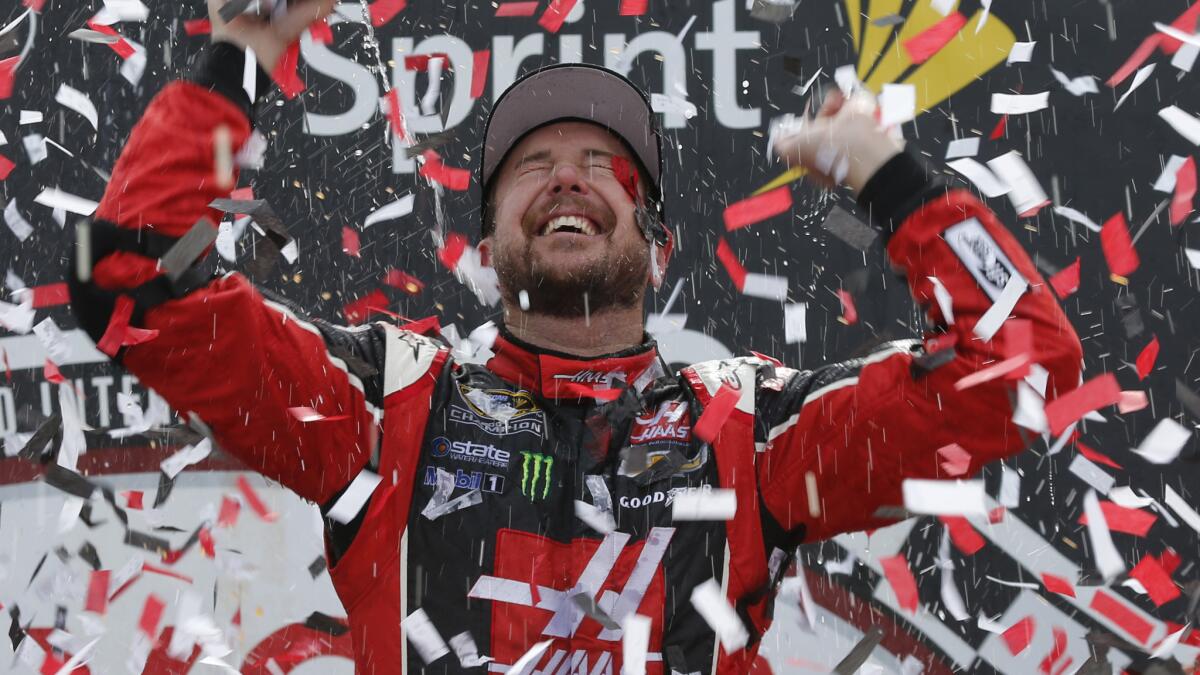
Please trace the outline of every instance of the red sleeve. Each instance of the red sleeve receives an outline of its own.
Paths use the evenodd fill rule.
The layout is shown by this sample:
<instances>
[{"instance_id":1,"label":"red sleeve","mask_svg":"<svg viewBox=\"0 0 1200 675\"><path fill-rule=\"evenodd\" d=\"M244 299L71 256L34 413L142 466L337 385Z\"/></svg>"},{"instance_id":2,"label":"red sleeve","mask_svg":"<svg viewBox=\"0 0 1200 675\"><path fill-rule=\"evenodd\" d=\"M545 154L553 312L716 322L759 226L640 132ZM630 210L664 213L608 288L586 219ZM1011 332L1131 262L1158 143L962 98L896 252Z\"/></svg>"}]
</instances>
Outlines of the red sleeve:
<instances>
[{"instance_id":1,"label":"red sleeve","mask_svg":"<svg viewBox=\"0 0 1200 675\"><path fill-rule=\"evenodd\" d=\"M791 376L781 392L760 391L759 420L765 448L757 463L763 501L777 521L789 531L803 526L810 541L891 523L876 515L881 507L903 506L901 484L905 478L947 478L939 472L939 448L955 442L970 453L972 475L984 464L1022 451L1029 433L1012 424L1012 381L1001 378L958 392L954 386L961 378L1023 350L1050 374L1045 392L1049 400L1078 386L1081 368L1081 345L1072 327L1019 243L984 205L966 191L954 190L934 198L906 218L886 247L890 261L905 274L911 292L933 323L948 333L939 337L956 341L954 359L925 371L916 363L925 355L919 344L897 344L861 359ZM973 330L1014 272L1029 283L1006 323L1025 318L1032 328L1032 351L1021 349L1004 329L985 343ZM936 277L949 293L954 321L949 325L940 309L930 277Z\"/></svg>"},{"instance_id":2,"label":"red sleeve","mask_svg":"<svg viewBox=\"0 0 1200 675\"><path fill-rule=\"evenodd\" d=\"M232 274L179 299L161 304L146 311L143 327L160 331L156 339L126 349L122 364L182 413L194 413L209 427L220 445L256 470L286 485L305 498L322 504L357 475L372 453L379 395L377 382L365 381L349 370L344 359L329 352L332 343L362 360L382 364L379 353L369 353L377 328L343 329L305 320L283 304L268 301L243 278ZM214 132L223 125L230 133L235 153L251 134L246 114L228 99L194 83L175 82L159 93L135 128L121 156L97 215L124 228L147 228L168 236L180 237L205 214L216 224L221 217L206 206L215 198L227 196L230 189L218 187L214 174ZM107 289L128 288L155 274L155 261L127 252L117 252L101 260L94 269L95 285ZM288 410L302 405L328 417L345 416L337 420L302 423Z\"/></svg>"}]
</instances>

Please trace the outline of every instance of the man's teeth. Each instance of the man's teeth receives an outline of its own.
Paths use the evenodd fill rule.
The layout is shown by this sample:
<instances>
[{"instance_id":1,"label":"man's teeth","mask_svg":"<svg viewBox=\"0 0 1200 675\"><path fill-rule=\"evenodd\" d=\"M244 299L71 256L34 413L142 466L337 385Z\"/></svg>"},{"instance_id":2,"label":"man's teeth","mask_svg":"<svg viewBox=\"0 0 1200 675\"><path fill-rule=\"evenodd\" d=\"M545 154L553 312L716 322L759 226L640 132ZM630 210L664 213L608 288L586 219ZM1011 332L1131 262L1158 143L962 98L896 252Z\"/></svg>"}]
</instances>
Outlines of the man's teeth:
<instances>
[{"instance_id":1,"label":"man's teeth","mask_svg":"<svg viewBox=\"0 0 1200 675\"><path fill-rule=\"evenodd\" d=\"M551 234L559 230L566 228L572 228L586 235L596 235L597 231L593 224L585 218L577 216L561 216L550 220L545 229L544 234Z\"/></svg>"}]
</instances>

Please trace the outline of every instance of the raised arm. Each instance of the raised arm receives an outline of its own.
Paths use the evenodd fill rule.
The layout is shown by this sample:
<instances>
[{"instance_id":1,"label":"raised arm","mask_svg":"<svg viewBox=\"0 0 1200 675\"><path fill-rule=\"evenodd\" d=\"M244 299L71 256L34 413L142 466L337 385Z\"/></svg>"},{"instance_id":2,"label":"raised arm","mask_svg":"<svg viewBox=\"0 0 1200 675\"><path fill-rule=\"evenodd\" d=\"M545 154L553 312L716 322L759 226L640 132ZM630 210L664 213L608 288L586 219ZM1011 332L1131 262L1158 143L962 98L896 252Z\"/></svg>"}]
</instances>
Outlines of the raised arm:
<instances>
[{"instance_id":1,"label":"raised arm","mask_svg":"<svg viewBox=\"0 0 1200 675\"><path fill-rule=\"evenodd\" d=\"M851 109L835 101L817 121L775 145L783 156L811 167L829 181L841 172L843 181L858 193L860 203L891 233L886 252L890 260L906 277L910 290L934 327L924 342L896 343L870 356L808 372L790 374L781 390L760 388L758 441L766 445L758 463L763 500L775 519L789 531L804 527L807 541L891 523L880 508L903 506L901 484L905 478L947 478L938 450L954 442L971 454L969 475L986 463L1017 453L1026 447L1029 433L1012 423L1015 382L1002 376L958 391L955 386L961 379L1013 356L1017 374L1022 354L1045 370L1047 400L1075 389L1080 379L1081 347L1073 328L1020 244L990 210L966 190L949 189L931 176L922 162L876 126L870 107ZM992 307L1023 284L1028 284L1010 311L999 313L1005 324L988 340L981 320ZM953 349L938 357L933 346Z\"/></svg>"},{"instance_id":2,"label":"raised arm","mask_svg":"<svg viewBox=\"0 0 1200 675\"><path fill-rule=\"evenodd\" d=\"M232 185L214 164L218 143L237 153L251 133L252 103L242 89L243 45L253 44L260 61L270 66L305 26L328 11L331 1L294 3L287 18L269 26L246 16L227 26L220 21L214 0L209 3L215 38L190 80L171 83L157 95L134 130L116 166L92 228L93 265L90 282L79 282L72 268L72 305L81 324L99 344L109 332L111 350L118 297L137 300L129 325L159 332L153 339L122 348L114 357L183 414L194 414L211 429L218 443L250 466L313 501L323 504L355 477L371 456L382 393L380 384L385 340L382 327L346 329L306 319L281 301L266 299L237 273L214 279L184 277L178 284L165 284L156 260L203 216L216 224L221 217L206 206L214 199L228 196ZM333 420L305 421L291 408L308 407ZM270 85L260 70L259 91Z\"/></svg>"}]
</instances>

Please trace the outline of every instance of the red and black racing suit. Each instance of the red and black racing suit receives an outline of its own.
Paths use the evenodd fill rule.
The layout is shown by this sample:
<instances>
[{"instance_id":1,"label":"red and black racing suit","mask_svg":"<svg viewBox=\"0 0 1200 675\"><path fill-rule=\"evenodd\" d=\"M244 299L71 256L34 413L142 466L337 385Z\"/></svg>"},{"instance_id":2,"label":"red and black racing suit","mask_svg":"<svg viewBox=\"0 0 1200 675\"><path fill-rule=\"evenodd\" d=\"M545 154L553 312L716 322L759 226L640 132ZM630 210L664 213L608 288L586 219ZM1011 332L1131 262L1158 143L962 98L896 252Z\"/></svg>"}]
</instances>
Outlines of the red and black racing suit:
<instances>
[{"instance_id":1,"label":"red and black racing suit","mask_svg":"<svg viewBox=\"0 0 1200 675\"><path fill-rule=\"evenodd\" d=\"M770 619L772 593L796 545L886 524L902 504L901 482L909 477L939 477L939 448L955 442L972 454L971 470L1020 451L1026 443L1012 419L1012 380L995 379L959 392L954 383L1029 343L1003 330L986 342L972 331L1013 275L1030 283L1010 314L1031 328L1033 360L1048 371L1047 397L1075 388L1080 380L1081 344L1021 246L988 209L966 191L940 188L916 159L904 153L886 164L859 198L891 235L886 250L935 328L925 341L894 343L864 358L799 372L755 356L701 364L666 373L652 341L618 354L586 359L538 349L501 334L486 365L458 363L441 343L383 322L347 328L307 318L284 302L268 299L237 273L151 303L141 296L133 324L160 331L156 339L121 350L119 361L178 410L199 417L226 452L327 510L364 469L383 478L352 523L330 523L327 544L334 584L348 614L358 672L503 672L534 645L552 640L535 665L543 673L620 673L622 622L634 612L650 618L649 673L734 673L747 671ZM126 145L96 216L123 231L142 229L137 242L180 237L203 215L220 220L207 204L229 193L214 181L214 128L224 125L239 148L251 132L251 103L240 88L241 51L222 44L210 49L192 80L172 83L154 99ZM74 310L96 339L106 330L115 290L145 284L156 272L151 250L126 248L99 259L89 284L73 283ZM746 648L726 653L690 600L695 587L714 579L750 635ZM671 503L683 490L735 489L738 507L732 520L673 522ZM736 389L739 401L711 445L691 433L696 420L722 385ZM401 621L420 610L451 649L426 665L406 637ZM610 511L617 528L602 535L576 516L576 500ZM288 410L303 405L341 420L303 424ZM942 315L931 276L950 292L953 321ZM470 666L468 643L493 661ZM602 389L615 383L624 390L614 401ZM613 621L583 610L588 599ZM953 351L926 349L935 340Z\"/></svg>"}]
</instances>

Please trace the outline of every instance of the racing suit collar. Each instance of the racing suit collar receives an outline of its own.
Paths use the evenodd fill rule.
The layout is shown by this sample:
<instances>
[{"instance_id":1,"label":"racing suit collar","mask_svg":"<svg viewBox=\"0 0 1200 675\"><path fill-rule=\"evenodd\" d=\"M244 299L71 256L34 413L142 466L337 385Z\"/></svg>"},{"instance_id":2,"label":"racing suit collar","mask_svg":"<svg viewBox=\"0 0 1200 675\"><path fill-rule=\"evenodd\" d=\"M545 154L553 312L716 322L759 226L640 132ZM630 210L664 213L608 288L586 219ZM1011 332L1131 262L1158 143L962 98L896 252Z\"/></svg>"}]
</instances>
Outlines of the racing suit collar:
<instances>
[{"instance_id":1,"label":"racing suit collar","mask_svg":"<svg viewBox=\"0 0 1200 675\"><path fill-rule=\"evenodd\" d=\"M657 343L645 333L642 344L614 353L590 357L583 357L537 347L518 339L503 324L492 348L494 355L487 363L487 368L502 378L546 398L592 398L600 401L612 400L619 392L624 382L640 393L650 382L667 373L658 355Z\"/></svg>"}]
</instances>

